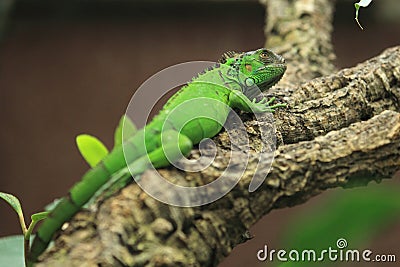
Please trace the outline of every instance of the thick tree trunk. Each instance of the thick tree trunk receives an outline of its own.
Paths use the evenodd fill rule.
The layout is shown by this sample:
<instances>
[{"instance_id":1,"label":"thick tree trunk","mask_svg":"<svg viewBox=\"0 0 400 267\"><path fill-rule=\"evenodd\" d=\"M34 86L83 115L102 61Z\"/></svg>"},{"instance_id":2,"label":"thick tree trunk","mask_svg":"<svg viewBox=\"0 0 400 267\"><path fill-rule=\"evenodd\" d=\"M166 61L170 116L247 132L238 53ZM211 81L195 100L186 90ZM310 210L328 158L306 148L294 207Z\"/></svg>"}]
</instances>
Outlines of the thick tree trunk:
<instances>
[{"instance_id":1,"label":"thick tree trunk","mask_svg":"<svg viewBox=\"0 0 400 267\"><path fill-rule=\"evenodd\" d=\"M272 168L262 186L255 192L249 193L248 188L259 161L262 146L261 129L270 125L270 119L267 115L256 121L252 116L243 113L247 134L251 135L248 167L237 186L223 198L211 204L195 208L182 208L166 205L150 197L136 184L129 185L115 196L97 204L90 210L80 212L56 241L53 249L42 256L42 262L37 266L215 266L230 253L234 246L248 239L247 229L272 209L295 205L305 201L328 188L363 185L371 181L391 177L400 167L400 47L389 48L380 55L354 67L336 72L332 62L334 58L330 37L333 0L263 0L268 12L266 29L267 41L266 46L284 55L288 63L288 70L282 82L273 89L273 94L290 105L287 109L281 109L274 114L276 130L281 139L272 164ZM172 167L159 171L163 176L182 185L203 185L219 177L229 162L241 163L242 154L233 153L230 158L229 141L225 131L213 138L218 145L218 156L210 167L199 173L185 173ZM150 179L155 173L148 170L141 179ZM195 149L191 154L195 156L200 153ZM246 133L236 132L240 136Z\"/></svg>"}]
</instances>

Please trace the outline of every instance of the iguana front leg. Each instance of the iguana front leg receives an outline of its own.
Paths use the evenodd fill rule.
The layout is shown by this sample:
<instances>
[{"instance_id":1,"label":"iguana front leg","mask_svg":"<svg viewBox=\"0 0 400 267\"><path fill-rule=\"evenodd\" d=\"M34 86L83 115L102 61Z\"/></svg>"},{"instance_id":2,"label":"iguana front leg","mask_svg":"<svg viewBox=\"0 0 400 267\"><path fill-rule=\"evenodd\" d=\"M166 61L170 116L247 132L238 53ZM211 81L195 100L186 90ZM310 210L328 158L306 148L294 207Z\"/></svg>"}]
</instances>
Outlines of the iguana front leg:
<instances>
[{"instance_id":1,"label":"iguana front leg","mask_svg":"<svg viewBox=\"0 0 400 267\"><path fill-rule=\"evenodd\" d=\"M241 110L248 112L256 113L269 112L274 112L276 108L282 107L286 107L286 104L276 104L271 106L270 104L275 100L275 97L272 97L272 98L268 100L267 98L263 97L261 101L257 102L256 101L255 97L252 102L241 92L236 90L232 90L229 96L229 106L234 108L238 108Z\"/></svg>"}]
</instances>

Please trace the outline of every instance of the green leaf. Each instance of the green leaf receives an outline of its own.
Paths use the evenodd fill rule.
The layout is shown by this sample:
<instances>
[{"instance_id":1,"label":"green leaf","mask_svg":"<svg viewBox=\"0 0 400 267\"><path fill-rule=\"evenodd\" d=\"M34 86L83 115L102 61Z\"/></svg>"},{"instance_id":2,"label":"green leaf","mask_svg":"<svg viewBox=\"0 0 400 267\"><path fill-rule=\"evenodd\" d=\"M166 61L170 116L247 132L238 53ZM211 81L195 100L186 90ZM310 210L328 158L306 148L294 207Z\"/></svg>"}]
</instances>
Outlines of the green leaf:
<instances>
[{"instance_id":1,"label":"green leaf","mask_svg":"<svg viewBox=\"0 0 400 267\"><path fill-rule=\"evenodd\" d=\"M371 0L362 0L359 2L354 4L356 10L356 14L355 19L360 28L363 30L363 28L360 23L358 19L359 13L360 6L361 7L366 7L373 1Z\"/></svg>"},{"instance_id":2,"label":"green leaf","mask_svg":"<svg viewBox=\"0 0 400 267\"><path fill-rule=\"evenodd\" d=\"M36 213L31 215L31 218L32 222L37 222L46 218L47 218L50 212L48 211L44 211L46 212L42 212Z\"/></svg>"},{"instance_id":3,"label":"green leaf","mask_svg":"<svg viewBox=\"0 0 400 267\"><path fill-rule=\"evenodd\" d=\"M22 208L19 199L14 196L10 194L2 192L0 192L0 197L2 198L15 210L19 217L23 216Z\"/></svg>"},{"instance_id":4,"label":"green leaf","mask_svg":"<svg viewBox=\"0 0 400 267\"><path fill-rule=\"evenodd\" d=\"M82 134L77 136L76 141L78 148L80 152L83 157L91 167L93 167L97 165L102 159L108 155L108 150L105 146L100 140L93 136L86 134Z\"/></svg>"},{"instance_id":5,"label":"green leaf","mask_svg":"<svg viewBox=\"0 0 400 267\"><path fill-rule=\"evenodd\" d=\"M137 132L137 129L133 122L125 115L124 114L121 118L117 127L114 134L114 147L121 145L122 143Z\"/></svg>"},{"instance_id":6,"label":"green leaf","mask_svg":"<svg viewBox=\"0 0 400 267\"><path fill-rule=\"evenodd\" d=\"M12 236L9 236L0 238L0 265L2 266L23 267L25 266L24 261L24 236L22 235L16 235Z\"/></svg>"},{"instance_id":7,"label":"green leaf","mask_svg":"<svg viewBox=\"0 0 400 267\"><path fill-rule=\"evenodd\" d=\"M307 212L303 212L292 219L285 229L283 240L281 247L288 251L292 249L312 249L318 252L331 247L335 249L338 238L345 238L350 249L360 249L381 231L400 218L400 192L399 188L382 185L370 185L367 187L336 191L327 199L322 202L318 203L319 207L315 207ZM293 267L302 266L322 266L311 262L284 262L278 267L289 266Z\"/></svg>"},{"instance_id":8,"label":"green leaf","mask_svg":"<svg viewBox=\"0 0 400 267\"><path fill-rule=\"evenodd\" d=\"M2 192L0 192L0 197L4 199L16 212L18 215L19 220L20 224L23 234L25 234L27 230L26 226L22 209L20 202L16 197L10 194Z\"/></svg>"},{"instance_id":9,"label":"green leaf","mask_svg":"<svg viewBox=\"0 0 400 267\"><path fill-rule=\"evenodd\" d=\"M31 222L28 228L28 229L25 234L25 238L26 240L30 239L31 234L33 230L34 229L36 224L41 220L46 219L50 213L49 211L44 211L46 212L41 212L33 214L31 217Z\"/></svg>"}]
</instances>

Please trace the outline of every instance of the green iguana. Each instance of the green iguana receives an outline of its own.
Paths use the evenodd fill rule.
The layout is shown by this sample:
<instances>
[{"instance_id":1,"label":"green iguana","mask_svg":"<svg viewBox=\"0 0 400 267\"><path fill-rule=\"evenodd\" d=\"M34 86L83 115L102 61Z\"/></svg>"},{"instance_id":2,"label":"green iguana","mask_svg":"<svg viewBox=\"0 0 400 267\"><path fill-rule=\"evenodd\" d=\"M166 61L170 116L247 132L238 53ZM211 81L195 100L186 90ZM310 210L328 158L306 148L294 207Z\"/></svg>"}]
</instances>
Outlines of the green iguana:
<instances>
[{"instance_id":1,"label":"green iguana","mask_svg":"<svg viewBox=\"0 0 400 267\"><path fill-rule=\"evenodd\" d=\"M257 103L255 99L259 91L254 88L265 91L279 81L286 69L285 61L282 57L266 49L262 48L257 50L243 53L227 52L218 63L201 73L171 97L158 114L146 126L124 141L122 145L117 145L106 157L84 175L81 181L76 184L70 189L69 194L60 201L44 221L38 230L30 250L28 259L31 267L38 257L44 252L56 231L88 202L99 189L109 180L112 175L125 168L129 163L132 177L141 174L152 165L156 168L164 167L169 165L191 151L194 145L199 143L202 139L214 137L224 127L219 123L209 119L218 116L224 123L228 116L229 108L236 108L244 111L257 113L266 112L273 112L275 108L284 107L285 104L269 105L275 100L263 98ZM179 112L179 116L168 118L170 112L184 102L198 98L216 100L222 105L206 106L202 100L197 105L195 100L189 108ZM199 110L210 118L200 117L194 119ZM178 140L175 144L167 140Z\"/></svg>"}]
</instances>

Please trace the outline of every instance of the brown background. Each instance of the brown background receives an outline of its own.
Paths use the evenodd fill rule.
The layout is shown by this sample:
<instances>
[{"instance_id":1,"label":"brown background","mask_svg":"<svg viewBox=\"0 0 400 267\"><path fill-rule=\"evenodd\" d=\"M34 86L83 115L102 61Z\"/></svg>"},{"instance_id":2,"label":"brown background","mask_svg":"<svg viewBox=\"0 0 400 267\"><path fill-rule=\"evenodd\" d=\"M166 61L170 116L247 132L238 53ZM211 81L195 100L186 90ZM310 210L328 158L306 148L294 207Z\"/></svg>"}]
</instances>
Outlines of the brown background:
<instances>
[{"instance_id":1,"label":"brown background","mask_svg":"<svg viewBox=\"0 0 400 267\"><path fill-rule=\"evenodd\" d=\"M14 9L6 33L0 45L0 189L19 196L27 215L40 210L55 198L63 196L88 168L75 147L74 139L77 134L88 133L96 135L111 148L113 140L113 131L135 89L154 73L173 64L195 60L216 60L226 50L251 50L263 46L264 9L256 1L237 1L229 4L205 1L197 2L139 3L129 4L116 2L105 4L95 4L91 1L73 5L61 0L56 6L47 1L37 4L21 0ZM400 28L398 22L388 21L378 4L360 12L365 29L361 31L354 22L354 13L352 1L341 1L338 6L335 20L333 37L338 67L350 66L377 54L387 47L399 44ZM295 208L274 211L253 227L252 232L256 238L236 248L234 252L221 266L241 266L245 263L256 265L256 252L265 244L272 246L278 242L281 226L325 196L320 196L306 204ZM0 236L20 233L16 216L7 205L0 201ZM398 247L399 226L389 230L376 240L375 245L379 249ZM142 107L137 107L137 112L141 113Z\"/></svg>"}]
</instances>

